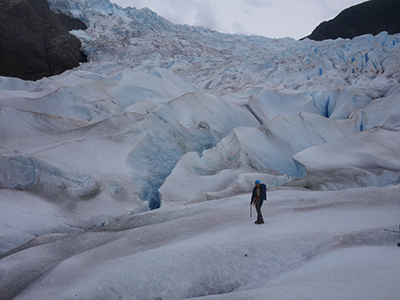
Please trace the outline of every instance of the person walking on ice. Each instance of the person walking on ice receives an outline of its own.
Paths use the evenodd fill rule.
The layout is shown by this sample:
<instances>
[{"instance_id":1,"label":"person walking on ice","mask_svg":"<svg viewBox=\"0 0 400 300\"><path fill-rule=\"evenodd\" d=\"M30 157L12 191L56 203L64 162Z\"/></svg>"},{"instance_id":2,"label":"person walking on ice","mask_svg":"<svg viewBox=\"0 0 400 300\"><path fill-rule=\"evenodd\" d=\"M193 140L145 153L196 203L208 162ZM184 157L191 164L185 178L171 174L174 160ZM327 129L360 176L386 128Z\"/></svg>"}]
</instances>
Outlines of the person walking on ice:
<instances>
[{"instance_id":1,"label":"person walking on ice","mask_svg":"<svg viewBox=\"0 0 400 300\"><path fill-rule=\"evenodd\" d=\"M253 189L250 205L254 205L256 209L257 213L257 219L254 224L263 224L264 222L263 217L261 212L261 208L263 203L263 201L267 199L267 189L265 184L263 184L258 180L255 181L255 186Z\"/></svg>"}]
</instances>

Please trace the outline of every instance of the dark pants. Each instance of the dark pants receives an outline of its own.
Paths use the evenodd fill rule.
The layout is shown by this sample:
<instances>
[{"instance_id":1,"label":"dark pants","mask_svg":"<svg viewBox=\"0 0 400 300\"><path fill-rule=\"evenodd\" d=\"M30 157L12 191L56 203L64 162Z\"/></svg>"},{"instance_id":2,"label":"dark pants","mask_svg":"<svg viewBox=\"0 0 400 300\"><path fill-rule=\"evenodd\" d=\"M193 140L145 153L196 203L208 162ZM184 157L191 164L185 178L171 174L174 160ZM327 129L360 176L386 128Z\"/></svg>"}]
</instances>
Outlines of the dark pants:
<instances>
[{"instance_id":1,"label":"dark pants","mask_svg":"<svg viewBox=\"0 0 400 300\"><path fill-rule=\"evenodd\" d=\"M261 209L263 203L264 202L260 200L256 202L256 206L254 207L256 207L257 215L257 221L255 222L259 223L263 223L264 222L262 214Z\"/></svg>"}]
</instances>

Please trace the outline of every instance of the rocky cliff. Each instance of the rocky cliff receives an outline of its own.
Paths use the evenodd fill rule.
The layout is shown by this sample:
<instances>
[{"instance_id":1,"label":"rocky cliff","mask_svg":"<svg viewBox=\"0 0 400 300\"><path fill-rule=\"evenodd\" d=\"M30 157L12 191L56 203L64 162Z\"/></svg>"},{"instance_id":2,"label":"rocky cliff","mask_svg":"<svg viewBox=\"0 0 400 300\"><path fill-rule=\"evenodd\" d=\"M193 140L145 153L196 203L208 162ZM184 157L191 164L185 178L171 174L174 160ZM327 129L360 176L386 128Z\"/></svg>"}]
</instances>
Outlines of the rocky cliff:
<instances>
[{"instance_id":1,"label":"rocky cliff","mask_svg":"<svg viewBox=\"0 0 400 300\"><path fill-rule=\"evenodd\" d=\"M46 0L6 0L0 2L0 76L16 77L27 80L37 80L43 77L60 74L66 70L73 68L86 61L86 55L80 50L81 46L80 40L67 32L72 29L84 29L87 27L82 22L70 18L66 16L57 14L51 11Z\"/></svg>"}]
</instances>

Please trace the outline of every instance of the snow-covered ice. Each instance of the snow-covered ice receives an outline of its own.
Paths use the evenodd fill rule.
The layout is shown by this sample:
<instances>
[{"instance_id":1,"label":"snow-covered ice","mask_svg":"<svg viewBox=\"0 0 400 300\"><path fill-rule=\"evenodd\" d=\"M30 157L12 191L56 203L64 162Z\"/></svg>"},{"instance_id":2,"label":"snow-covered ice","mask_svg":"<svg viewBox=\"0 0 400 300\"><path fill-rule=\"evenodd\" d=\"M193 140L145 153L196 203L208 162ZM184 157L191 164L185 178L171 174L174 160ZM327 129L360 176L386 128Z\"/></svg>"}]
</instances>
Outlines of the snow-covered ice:
<instances>
[{"instance_id":1,"label":"snow-covered ice","mask_svg":"<svg viewBox=\"0 0 400 300\"><path fill-rule=\"evenodd\" d=\"M223 34L203 28L173 24L147 9L122 8L105 0L47 0L53 9L81 19L88 25L87 31L73 31L81 40L90 61L62 74L34 82L0 76L0 256L0 294L2 299L359 299L396 299L399 294L399 235L382 229L398 230L399 221L400 157L399 133L400 119L400 35L366 35L350 40L341 39L319 42ZM263 208L266 224L257 227L249 217L250 193L257 178L269 187L268 199Z\"/></svg>"},{"instance_id":2,"label":"snow-covered ice","mask_svg":"<svg viewBox=\"0 0 400 300\"><path fill-rule=\"evenodd\" d=\"M242 195L213 201L155 210L138 215L130 216L97 230L75 234L42 236L33 241L20 251L1 259L2 291L7 298L22 292L14 299L186 299L209 295L205 299L378 299L394 299L398 295L399 253L395 244L398 240L398 235L381 230L398 222L398 201L399 185L385 188L373 187L324 192L277 188L269 190L268 199L263 208L266 224L257 227L249 217L249 195Z\"/></svg>"}]
</instances>

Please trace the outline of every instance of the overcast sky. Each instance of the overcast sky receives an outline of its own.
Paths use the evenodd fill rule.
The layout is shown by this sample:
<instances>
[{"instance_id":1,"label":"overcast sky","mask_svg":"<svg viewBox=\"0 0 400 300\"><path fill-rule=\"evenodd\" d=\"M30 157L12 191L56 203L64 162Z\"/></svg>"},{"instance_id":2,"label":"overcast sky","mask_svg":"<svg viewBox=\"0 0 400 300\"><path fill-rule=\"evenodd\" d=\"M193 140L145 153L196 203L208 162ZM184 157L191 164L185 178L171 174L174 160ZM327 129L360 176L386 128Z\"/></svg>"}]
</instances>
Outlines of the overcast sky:
<instances>
[{"instance_id":1,"label":"overcast sky","mask_svg":"<svg viewBox=\"0 0 400 300\"><path fill-rule=\"evenodd\" d=\"M322 22L332 19L336 16L343 10L351 6L364 2L364 0L263 0L110 0L124 7L130 6L138 8L147 7L163 17L174 23L179 24L199 25L225 33L257 34L272 38L291 37L298 39L306 36L310 34L314 28Z\"/></svg>"}]
</instances>

